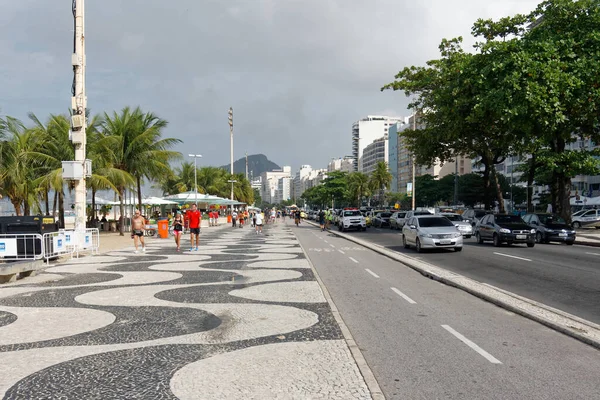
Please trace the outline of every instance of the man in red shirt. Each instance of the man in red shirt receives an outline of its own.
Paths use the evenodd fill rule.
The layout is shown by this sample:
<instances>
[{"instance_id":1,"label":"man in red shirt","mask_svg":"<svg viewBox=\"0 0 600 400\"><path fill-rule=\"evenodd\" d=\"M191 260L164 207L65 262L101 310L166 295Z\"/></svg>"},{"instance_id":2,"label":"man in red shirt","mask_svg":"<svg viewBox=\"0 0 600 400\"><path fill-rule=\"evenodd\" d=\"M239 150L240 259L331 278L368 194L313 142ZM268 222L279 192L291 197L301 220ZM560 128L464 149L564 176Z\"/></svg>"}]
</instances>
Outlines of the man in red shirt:
<instances>
[{"instance_id":1,"label":"man in red shirt","mask_svg":"<svg viewBox=\"0 0 600 400\"><path fill-rule=\"evenodd\" d=\"M190 251L194 250L194 235L195 237L195 250L198 251L199 241L200 228L201 214L197 208L197 204L193 204L190 210L187 211L187 217L189 221L190 234L191 246Z\"/></svg>"}]
</instances>

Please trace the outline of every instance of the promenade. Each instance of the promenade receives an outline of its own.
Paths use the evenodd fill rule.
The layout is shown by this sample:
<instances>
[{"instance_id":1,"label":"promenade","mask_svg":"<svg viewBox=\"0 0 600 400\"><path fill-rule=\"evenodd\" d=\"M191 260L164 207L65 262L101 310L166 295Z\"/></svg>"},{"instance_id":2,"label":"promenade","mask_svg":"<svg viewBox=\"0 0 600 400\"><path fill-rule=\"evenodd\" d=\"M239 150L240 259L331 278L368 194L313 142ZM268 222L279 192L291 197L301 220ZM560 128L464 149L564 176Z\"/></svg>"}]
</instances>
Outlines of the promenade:
<instances>
[{"instance_id":1,"label":"promenade","mask_svg":"<svg viewBox=\"0 0 600 400\"><path fill-rule=\"evenodd\" d=\"M200 251L176 253L173 240L149 239L146 253L134 254L131 246L92 257L70 260L51 267L39 276L0 287L0 397L7 399L299 399L370 399L371 395L331 309L309 263L290 228L281 223L266 227L263 235L257 235L250 228L234 229L227 226L202 230Z\"/></svg>"}]
</instances>

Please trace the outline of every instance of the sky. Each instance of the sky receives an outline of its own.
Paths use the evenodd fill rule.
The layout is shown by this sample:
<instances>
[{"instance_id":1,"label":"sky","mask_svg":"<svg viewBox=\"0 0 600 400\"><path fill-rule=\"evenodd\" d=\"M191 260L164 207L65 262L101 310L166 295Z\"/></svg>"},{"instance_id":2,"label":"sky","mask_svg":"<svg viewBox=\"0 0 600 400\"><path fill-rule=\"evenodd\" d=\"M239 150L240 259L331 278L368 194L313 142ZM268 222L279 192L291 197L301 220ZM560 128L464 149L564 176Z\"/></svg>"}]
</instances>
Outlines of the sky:
<instances>
[{"instance_id":1,"label":"sky","mask_svg":"<svg viewBox=\"0 0 600 400\"><path fill-rule=\"evenodd\" d=\"M156 0L86 0L87 98L92 114L118 111L126 106L139 107L169 121L163 136L179 138L184 142L174 150L204 155L198 166L229 164L229 130L227 113L230 106L234 108L234 159L261 152L279 165L291 165L294 172L305 163L323 169L331 159L350 154L352 123L368 115L408 116L408 100L402 92L379 91L404 66L419 65L438 57L438 46L442 39L463 36L467 50L475 42L470 36L472 24L479 18L496 18L532 11L540 1L533 0ZM26 121L28 111L45 120L50 114L66 113L70 105L72 75L71 62L73 23L70 0L0 0L0 116L10 115Z\"/></svg>"}]
</instances>

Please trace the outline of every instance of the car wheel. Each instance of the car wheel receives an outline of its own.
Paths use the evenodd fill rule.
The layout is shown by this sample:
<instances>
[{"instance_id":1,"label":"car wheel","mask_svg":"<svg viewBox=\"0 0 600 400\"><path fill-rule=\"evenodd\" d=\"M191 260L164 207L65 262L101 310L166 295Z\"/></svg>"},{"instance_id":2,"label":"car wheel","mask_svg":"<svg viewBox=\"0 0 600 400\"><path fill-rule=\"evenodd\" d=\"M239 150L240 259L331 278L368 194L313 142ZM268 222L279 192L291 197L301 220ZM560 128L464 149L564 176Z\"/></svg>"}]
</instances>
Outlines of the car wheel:
<instances>
[{"instance_id":1,"label":"car wheel","mask_svg":"<svg viewBox=\"0 0 600 400\"><path fill-rule=\"evenodd\" d=\"M365 232L363 231L366 231L366 227L363 227L362 226L361 231Z\"/></svg>"},{"instance_id":2,"label":"car wheel","mask_svg":"<svg viewBox=\"0 0 600 400\"><path fill-rule=\"evenodd\" d=\"M456 247L454 248L455 252L461 252L463 248L464 247Z\"/></svg>"},{"instance_id":3,"label":"car wheel","mask_svg":"<svg viewBox=\"0 0 600 400\"><path fill-rule=\"evenodd\" d=\"M479 233L478 231L475 236L476 238L477 243L479 244L483 244L484 242Z\"/></svg>"},{"instance_id":4,"label":"car wheel","mask_svg":"<svg viewBox=\"0 0 600 400\"><path fill-rule=\"evenodd\" d=\"M578 229L582 227L581 226L580 222L576 221L577 222L573 222L572 226L574 229Z\"/></svg>"},{"instance_id":5,"label":"car wheel","mask_svg":"<svg viewBox=\"0 0 600 400\"><path fill-rule=\"evenodd\" d=\"M416 250L419 254L420 252L421 254L422 250L421 244L419 239L417 237L416 242Z\"/></svg>"},{"instance_id":6,"label":"car wheel","mask_svg":"<svg viewBox=\"0 0 600 400\"><path fill-rule=\"evenodd\" d=\"M568 241L564 243L566 243L566 245L573 245L574 243L574 241Z\"/></svg>"},{"instance_id":7,"label":"car wheel","mask_svg":"<svg viewBox=\"0 0 600 400\"><path fill-rule=\"evenodd\" d=\"M494 234L493 237L493 245L496 247L500 247L501 243L499 236L496 234Z\"/></svg>"},{"instance_id":8,"label":"car wheel","mask_svg":"<svg viewBox=\"0 0 600 400\"><path fill-rule=\"evenodd\" d=\"M532 248L535 246L535 242L528 242L527 245L527 247Z\"/></svg>"},{"instance_id":9,"label":"car wheel","mask_svg":"<svg viewBox=\"0 0 600 400\"><path fill-rule=\"evenodd\" d=\"M341 233L342 231L342 226L338 225L338 229Z\"/></svg>"},{"instance_id":10,"label":"car wheel","mask_svg":"<svg viewBox=\"0 0 600 400\"><path fill-rule=\"evenodd\" d=\"M535 236L535 242L538 243L543 243L543 237L541 232L537 232Z\"/></svg>"},{"instance_id":11,"label":"car wheel","mask_svg":"<svg viewBox=\"0 0 600 400\"><path fill-rule=\"evenodd\" d=\"M410 247L406 240L405 234L404 236L403 234L402 239L403 246L406 250L407 249Z\"/></svg>"}]
</instances>

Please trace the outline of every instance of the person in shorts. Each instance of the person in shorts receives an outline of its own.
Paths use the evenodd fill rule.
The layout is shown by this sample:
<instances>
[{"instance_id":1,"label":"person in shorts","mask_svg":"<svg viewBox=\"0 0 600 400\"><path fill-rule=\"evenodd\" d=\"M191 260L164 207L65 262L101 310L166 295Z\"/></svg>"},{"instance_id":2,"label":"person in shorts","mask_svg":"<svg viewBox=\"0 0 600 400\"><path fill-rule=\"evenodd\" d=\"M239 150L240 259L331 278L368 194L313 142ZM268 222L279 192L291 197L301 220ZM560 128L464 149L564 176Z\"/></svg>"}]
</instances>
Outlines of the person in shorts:
<instances>
[{"instance_id":1,"label":"person in shorts","mask_svg":"<svg viewBox=\"0 0 600 400\"><path fill-rule=\"evenodd\" d=\"M141 242L142 248L142 252L146 252L144 239L145 223L145 218L141 214L140 210L136 210L133 218L132 219L132 234L131 236L134 241L135 249L134 253L137 254L138 252L138 242Z\"/></svg>"},{"instance_id":2,"label":"person in shorts","mask_svg":"<svg viewBox=\"0 0 600 400\"><path fill-rule=\"evenodd\" d=\"M190 251L194 251L194 236L195 238L195 250L198 251L199 243L200 228L201 214L197 208L197 204L192 204L191 210L187 211L187 216L189 221L191 248L190 246Z\"/></svg>"},{"instance_id":3,"label":"person in shorts","mask_svg":"<svg viewBox=\"0 0 600 400\"><path fill-rule=\"evenodd\" d=\"M255 220L255 226L256 234L262 234L263 220L263 214L259 212L258 212L254 215L256 215Z\"/></svg>"},{"instance_id":4,"label":"person in shorts","mask_svg":"<svg viewBox=\"0 0 600 400\"><path fill-rule=\"evenodd\" d=\"M175 238L176 247L176 251L180 251L180 245L181 237L183 233L183 229L184 221L183 216L177 211L175 216L173 220L173 230Z\"/></svg>"}]
</instances>

